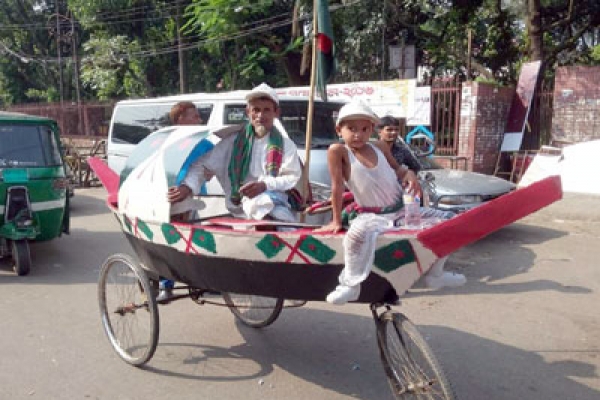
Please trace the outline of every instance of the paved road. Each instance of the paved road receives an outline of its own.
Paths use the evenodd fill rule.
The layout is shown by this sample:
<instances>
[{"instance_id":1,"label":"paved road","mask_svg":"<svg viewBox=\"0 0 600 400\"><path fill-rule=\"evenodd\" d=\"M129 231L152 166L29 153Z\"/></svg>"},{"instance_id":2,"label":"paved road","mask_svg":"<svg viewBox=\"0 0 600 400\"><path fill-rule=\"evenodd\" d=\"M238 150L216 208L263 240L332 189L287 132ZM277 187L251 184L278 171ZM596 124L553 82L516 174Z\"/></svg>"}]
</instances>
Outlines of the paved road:
<instances>
[{"instance_id":1,"label":"paved road","mask_svg":"<svg viewBox=\"0 0 600 400\"><path fill-rule=\"evenodd\" d=\"M259 332L239 325L225 308L196 305L187 299L161 308L161 333L158 351L144 370L128 366L117 357L108 344L100 324L95 288L100 264L113 252L131 252L113 217L105 211L102 189L78 190L72 205L72 234L55 241L32 246L34 266L30 276L21 278L12 275L7 263L0 264L0 399L349 399L391 399L378 356L374 327L366 305L330 306L324 303L310 303L301 309L287 309L273 326ZM600 325L598 306L600 302L600 213L597 197L567 196L566 200L510 226L451 256L449 267L465 273L470 280L464 288L434 292L419 289L408 294L399 310L408 315L428 338L461 399L600 399Z\"/></svg>"}]
</instances>

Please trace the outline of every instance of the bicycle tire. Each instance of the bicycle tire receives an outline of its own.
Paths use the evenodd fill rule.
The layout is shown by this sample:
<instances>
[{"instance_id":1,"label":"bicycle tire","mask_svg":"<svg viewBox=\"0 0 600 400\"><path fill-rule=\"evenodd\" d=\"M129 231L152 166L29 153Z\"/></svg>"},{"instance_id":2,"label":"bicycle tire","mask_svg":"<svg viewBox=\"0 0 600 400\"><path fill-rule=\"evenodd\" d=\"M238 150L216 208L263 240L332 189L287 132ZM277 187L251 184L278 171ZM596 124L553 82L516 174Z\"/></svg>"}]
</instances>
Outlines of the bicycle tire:
<instances>
[{"instance_id":1,"label":"bicycle tire","mask_svg":"<svg viewBox=\"0 0 600 400\"><path fill-rule=\"evenodd\" d=\"M393 394L396 399L437 399L452 400L456 398L440 364L423 337L409 319L402 314L386 311L379 317L377 329L377 338L384 369Z\"/></svg>"},{"instance_id":2,"label":"bicycle tire","mask_svg":"<svg viewBox=\"0 0 600 400\"><path fill-rule=\"evenodd\" d=\"M248 326L255 328L263 328L273 323L279 316L283 307L284 299L252 295L245 295L230 293L222 293L224 300L231 312L243 323Z\"/></svg>"},{"instance_id":3,"label":"bicycle tire","mask_svg":"<svg viewBox=\"0 0 600 400\"><path fill-rule=\"evenodd\" d=\"M159 317L156 299L147 275L141 267L129 255L117 254L109 257L102 266L98 285L98 296L103 328L114 350L126 362L135 366L141 366L151 359L156 349L159 335Z\"/></svg>"}]
</instances>

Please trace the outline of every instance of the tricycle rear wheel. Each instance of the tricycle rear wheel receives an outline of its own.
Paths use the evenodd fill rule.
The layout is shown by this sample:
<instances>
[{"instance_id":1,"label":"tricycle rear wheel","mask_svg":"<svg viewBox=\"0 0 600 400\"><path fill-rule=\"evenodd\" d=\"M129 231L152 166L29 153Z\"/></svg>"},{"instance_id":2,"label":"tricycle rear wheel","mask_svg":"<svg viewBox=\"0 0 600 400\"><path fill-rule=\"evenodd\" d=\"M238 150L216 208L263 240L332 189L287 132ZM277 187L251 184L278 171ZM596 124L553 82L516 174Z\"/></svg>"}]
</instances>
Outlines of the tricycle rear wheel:
<instances>
[{"instance_id":1,"label":"tricycle rear wheel","mask_svg":"<svg viewBox=\"0 0 600 400\"><path fill-rule=\"evenodd\" d=\"M252 295L246 295L230 293L223 293L223 297L231 312L242 322L246 325L255 328L260 328L265 327L273 323L279 316L283 307L284 299Z\"/></svg>"},{"instance_id":2,"label":"tricycle rear wheel","mask_svg":"<svg viewBox=\"0 0 600 400\"><path fill-rule=\"evenodd\" d=\"M22 276L29 274L31 265L31 259L29 246L28 242L25 238L24 240L19 240L13 241L11 246L12 256L14 263L13 269L17 275Z\"/></svg>"},{"instance_id":3,"label":"tricycle rear wheel","mask_svg":"<svg viewBox=\"0 0 600 400\"><path fill-rule=\"evenodd\" d=\"M452 389L440 365L426 341L413 324L402 314L386 311L379 316L377 327L377 338L384 369L393 393L396 399L436 399L453 400L454 396Z\"/></svg>"},{"instance_id":4,"label":"tricycle rear wheel","mask_svg":"<svg viewBox=\"0 0 600 400\"><path fill-rule=\"evenodd\" d=\"M155 293L145 272L132 257L122 254L117 254L109 257L101 267L98 289L99 303L103 327L113 348L124 361L135 366L142 365L152 358L157 346L159 334L159 317Z\"/></svg>"}]
</instances>

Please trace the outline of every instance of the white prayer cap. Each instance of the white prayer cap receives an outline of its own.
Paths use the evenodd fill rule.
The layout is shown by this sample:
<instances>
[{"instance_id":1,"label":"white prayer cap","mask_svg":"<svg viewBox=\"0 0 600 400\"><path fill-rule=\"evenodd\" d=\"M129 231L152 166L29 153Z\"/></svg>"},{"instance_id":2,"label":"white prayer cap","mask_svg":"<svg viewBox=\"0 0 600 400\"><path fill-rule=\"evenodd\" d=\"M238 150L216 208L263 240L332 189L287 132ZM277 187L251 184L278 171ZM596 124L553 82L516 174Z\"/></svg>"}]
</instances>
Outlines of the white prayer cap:
<instances>
[{"instance_id":1,"label":"white prayer cap","mask_svg":"<svg viewBox=\"0 0 600 400\"><path fill-rule=\"evenodd\" d=\"M263 98L263 97L271 99L278 107L279 103L279 99L274 89L265 83L261 83L260 85L252 89L245 97L247 102L257 98Z\"/></svg>"},{"instance_id":2,"label":"white prayer cap","mask_svg":"<svg viewBox=\"0 0 600 400\"><path fill-rule=\"evenodd\" d=\"M339 126L343 121L354 120L358 120L365 119L370 121L374 124L379 124L379 119L370 107L361 101L356 100L351 102L344 105L339 111L336 126Z\"/></svg>"}]
</instances>

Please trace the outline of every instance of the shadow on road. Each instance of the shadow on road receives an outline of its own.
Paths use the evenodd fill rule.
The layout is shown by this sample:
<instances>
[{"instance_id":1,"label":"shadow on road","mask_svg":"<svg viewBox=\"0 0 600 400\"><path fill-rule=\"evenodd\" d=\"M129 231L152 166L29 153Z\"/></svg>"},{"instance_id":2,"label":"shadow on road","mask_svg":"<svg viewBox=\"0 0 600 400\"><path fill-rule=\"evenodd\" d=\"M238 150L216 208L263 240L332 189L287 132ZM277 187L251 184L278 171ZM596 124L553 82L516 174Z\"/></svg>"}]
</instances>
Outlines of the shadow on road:
<instances>
[{"instance_id":1,"label":"shadow on road","mask_svg":"<svg viewBox=\"0 0 600 400\"><path fill-rule=\"evenodd\" d=\"M430 296L440 296L462 294L505 294L549 290L575 294L591 293L591 289L580 286L569 286L547 279L529 280L525 282L516 282L504 283L498 282L512 276L527 273L536 261L536 253L526 246L539 244L560 238L569 233L544 227L515 223L453 253L446 264L446 269L455 271L465 274L468 282L465 286L448 290L433 291L411 290L405 297L421 296L425 293ZM551 261L569 263L571 259L556 259ZM423 288L422 282L417 288Z\"/></svg>"},{"instance_id":2,"label":"shadow on road","mask_svg":"<svg viewBox=\"0 0 600 400\"><path fill-rule=\"evenodd\" d=\"M448 376L460 398L465 399L527 399L531 400L544 399L573 399L590 400L599 398L600 392L577 382L576 378L596 379L595 365L576 361L547 361L542 356L549 356L544 350L527 351L447 327L437 326L420 326L421 333L432 338L437 357L443 360L455 360L460 362L452 365L445 364ZM553 349L554 356L568 357L573 352L585 352L596 358L600 352L597 347L585 349Z\"/></svg>"},{"instance_id":3,"label":"shadow on road","mask_svg":"<svg viewBox=\"0 0 600 400\"><path fill-rule=\"evenodd\" d=\"M244 343L230 348L182 343L160 343L155 359L145 369L156 374L191 380L224 382L250 380L264 387L265 397L269 397L268 391L278 384L276 370L282 370L327 391L363 399L392 399L379 357L373 321L368 317L304 308L286 310L275 324L260 331L235 323ZM530 352L447 327L434 325L418 327L434 350L456 392L458 399L516 399L540 400L553 399L597 399L600 393L571 378L593 378L597 376L593 365L577 361L547 362L541 355L544 351ZM596 354L600 351L587 349L557 349L555 353L569 353L578 350ZM186 353L184 358L178 361L169 359L168 355ZM304 398L298 393L290 393L289 398Z\"/></svg>"}]
</instances>

